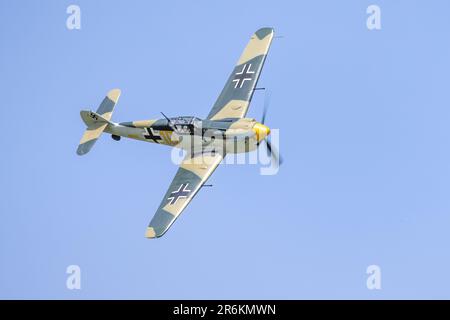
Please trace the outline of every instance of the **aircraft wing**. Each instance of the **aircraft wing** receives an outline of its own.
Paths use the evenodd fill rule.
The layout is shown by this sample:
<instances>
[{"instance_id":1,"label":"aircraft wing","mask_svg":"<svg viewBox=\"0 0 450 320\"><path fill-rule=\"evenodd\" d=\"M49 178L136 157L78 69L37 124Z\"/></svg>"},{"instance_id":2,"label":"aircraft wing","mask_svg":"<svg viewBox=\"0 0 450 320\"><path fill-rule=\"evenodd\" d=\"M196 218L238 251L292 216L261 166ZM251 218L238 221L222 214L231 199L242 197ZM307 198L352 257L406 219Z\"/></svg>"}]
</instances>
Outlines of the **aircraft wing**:
<instances>
[{"instance_id":1,"label":"aircraft wing","mask_svg":"<svg viewBox=\"0 0 450 320\"><path fill-rule=\"evenodd\" d=\"M202 154L192 157L189 153L182 162L157 211L151 221L146 231L146 238L152 238L161 237L169 228L194 197L199 190L223 159L223 155L216 153L215 155L209 154Z\"/></svg>"},{"instance_id":2,"label":"aircraft wing","mask_svg":"<svg viewBox=\"0 0 450 320\"><path fill-rule=\"evenodd\" d=\"M255 88L272 41L274 34L273 28L262 28L254 33L236 65L226 83L220 95L214 105L207 118L212 120L216 120L228 118L243 118L246 114Z\"/></svg>"}]
</instances>

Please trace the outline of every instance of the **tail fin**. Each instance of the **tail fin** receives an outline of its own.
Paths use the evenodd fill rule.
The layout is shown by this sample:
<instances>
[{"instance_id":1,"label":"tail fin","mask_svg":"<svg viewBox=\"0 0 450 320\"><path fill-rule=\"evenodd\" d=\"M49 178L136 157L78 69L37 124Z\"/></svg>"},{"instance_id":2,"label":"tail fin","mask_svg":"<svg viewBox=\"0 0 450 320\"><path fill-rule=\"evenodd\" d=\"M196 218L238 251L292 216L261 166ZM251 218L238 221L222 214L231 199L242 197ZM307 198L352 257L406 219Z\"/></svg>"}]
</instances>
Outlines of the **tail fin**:
<instances>
[{"instance_id":1,"label":"tail fin","mask_svg":"<svg viewBox=\"0 0 450 320\"><path fill-rule=\"evenodd\" d=\"M87 128L82 137L78 146L77 151L77 155L83 155L89 152L101 134L105 129L110 122L111 117L115 106L119 98L121 91L118 89L114 89L109 91L107 95L102 102L96 112L84 110L80 112L81 117L87 126Z\"/></svg>"},{"instance_id":2,"label":"tail fin","mask_svg":"<svg viewBox=\"0 0 450 320\"><path fill-rule=\"evenodd\" d=\"M120 89L114 89L110 91L109 91L107 95L102 102L96 112L104 118L108 120L108 122L111 118L115 105L116 105L121 93Z\"/></svg>"}]
</instances>

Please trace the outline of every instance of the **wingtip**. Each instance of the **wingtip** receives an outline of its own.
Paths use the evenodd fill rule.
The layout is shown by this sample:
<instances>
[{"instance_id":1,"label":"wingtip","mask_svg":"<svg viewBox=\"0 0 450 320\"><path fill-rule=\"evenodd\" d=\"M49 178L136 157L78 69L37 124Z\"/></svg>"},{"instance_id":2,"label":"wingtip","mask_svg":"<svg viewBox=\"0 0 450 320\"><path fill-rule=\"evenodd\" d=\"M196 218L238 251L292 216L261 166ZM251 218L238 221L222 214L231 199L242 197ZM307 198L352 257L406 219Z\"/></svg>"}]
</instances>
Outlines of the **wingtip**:
<instances>
[{"instance_id":1,"label":"wingtip","mask_svg":"<svg viewBox=\"0 0 450 320\"><path fill-rule=\"evenodd\" d=\"M255 33L255 34L260 40L264 39L267 35L275 33L274 32L274 28L270 27L265 27L258 29Z\"/></svg>"},{"instance_id":2,"label":"wingtip","mask_svg":"<svg viewBox=\"0 0 450 320\"><path fill-rule=\"evenodd\" d=\"M77 155L82 156L88 153L89 150L86 150L82 144L80 144L77 149L76 153Z\"/></svg>"},{"instance_id":3,"label":"wingtip","mask_svg":"<svg viewBox=\"0 0 450 320\"><path fill-rule=\"evenodd\" d=\"M153 227L147 227L145 235L146 238L152 239L157 237L156 233Z\"/></svg>"},{"instance_id":4,"label":"wingtip","mask_svg":"<svg viewBox=\"0 0 450 320\"><path fill-rule=\"evenodd\" d=\"M121 92L121 90L117 88L115 89L113 89L108 92L107 97L115 103L117 103L118 100L120 96Z\"/></svg>"}]
</instances>

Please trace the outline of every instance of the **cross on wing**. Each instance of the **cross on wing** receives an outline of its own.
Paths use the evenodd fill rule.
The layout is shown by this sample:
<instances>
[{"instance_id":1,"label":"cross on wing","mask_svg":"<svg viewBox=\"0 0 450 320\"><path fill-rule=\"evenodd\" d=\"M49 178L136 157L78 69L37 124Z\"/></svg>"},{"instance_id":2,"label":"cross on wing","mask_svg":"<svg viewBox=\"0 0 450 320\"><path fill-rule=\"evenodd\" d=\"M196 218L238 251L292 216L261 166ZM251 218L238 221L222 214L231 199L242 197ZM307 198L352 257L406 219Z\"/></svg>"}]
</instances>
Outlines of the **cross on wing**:
<instances>
[{"instance_id":1,"label":"cross on wing","mask_svg":"<svg viewBox=\"0 0 450 320\"><path fill-rule=\"evenodd\" d=\"M242 88L243 84L244 86L245 81L251 81L252 79L252 77L255 72L250 70L251 68L251 64L244 64L241 71L236 73L234 79L231 81L236 83L235 84L234 88L237 88L239 85L239 88Z\"/></svg>"},{"instance_id":2,"label":"cross on wing","mask_svg":"<svg viewBox=\"0 0 450 320\"><path fill-rule=\"evenodd\" d=\"M188 154L182 162L159 207L149 225L146 232L146 237L150 238L161 237L169 228L190 202L223 159L223 155L216 153L214 154L201 154L193 156Z\"/></svg>"},{"instance_id":3,"label":"cross on wing","mask_svg":"<svg viewBox=\"0 0 450 320\"><path fill-rule=\"evenodd\" d=\"M215 120L234 118L242 118L246 115L253 93L258 81L274 35L274 28L261 28L254 33L235 66L224 87L207 117L208 119Z\"/></svg>"},{"instance_id":4,"label":"cross on wing","mask_svg":"<svg viewBox=\"0 0 450 320\"><path fill-rule=\"evenodd\" d=\"M185 183L187 184L181 184L178 189L172 192L171 191L171 196L166 199L169 200L169 204L172 205L176 204L177 200L181 198L187 198L191 190L188 190L187 188L189 184L190 183Z\"/></svg>"}]
</instances>

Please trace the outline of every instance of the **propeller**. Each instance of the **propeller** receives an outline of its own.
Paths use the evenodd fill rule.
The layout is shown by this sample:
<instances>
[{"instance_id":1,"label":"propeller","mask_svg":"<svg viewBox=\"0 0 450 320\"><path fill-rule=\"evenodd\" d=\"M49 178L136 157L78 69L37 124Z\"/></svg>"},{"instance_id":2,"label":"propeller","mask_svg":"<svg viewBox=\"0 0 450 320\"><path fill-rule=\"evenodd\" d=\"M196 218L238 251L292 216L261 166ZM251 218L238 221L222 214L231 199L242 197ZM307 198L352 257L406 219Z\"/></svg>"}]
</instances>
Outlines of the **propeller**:
<instances>
[{"instance_id":1,"label":"propeller","mask_svg":"<svg viewBox=\"0 0 450 320\"><path fill-rule=\"evenodd\" d=\"M283 163L283 159L280 154L278 150L274 147L272 145L270 139L266 138L264 140L266 144L267 152L268 156L271 156L275 161L277 163L280 165Z\"/></svg>"},{"instance_id":2,"label":"propeller","mask_svg":"<svg viewBox=\"0 0 450 320\"><path fill-rule=\"evenodd\" d=\"M282 164L283 160L279 152L276 148L272 146L270 138L267 137L263 140L266 144L266 148L268 156L272 158L277 163L280 165ZM271 94L269 90L266 89L265 92L264 104L262 117L261 120L261 124L265 123L266 116L270 103L271 98Z\"/></svg>"},{"instance_id":3,"label":"propeller","mask_svg":"<svg viewBox=\"0 0 450 320\"><path fill-rule=\"evenodd\" d=\"M271 93L266 88L265 93L264 102L262 118L261 119L261 123L264 124L268 108L270 103L271 97Z\"/></svg>"}]
</instances>

